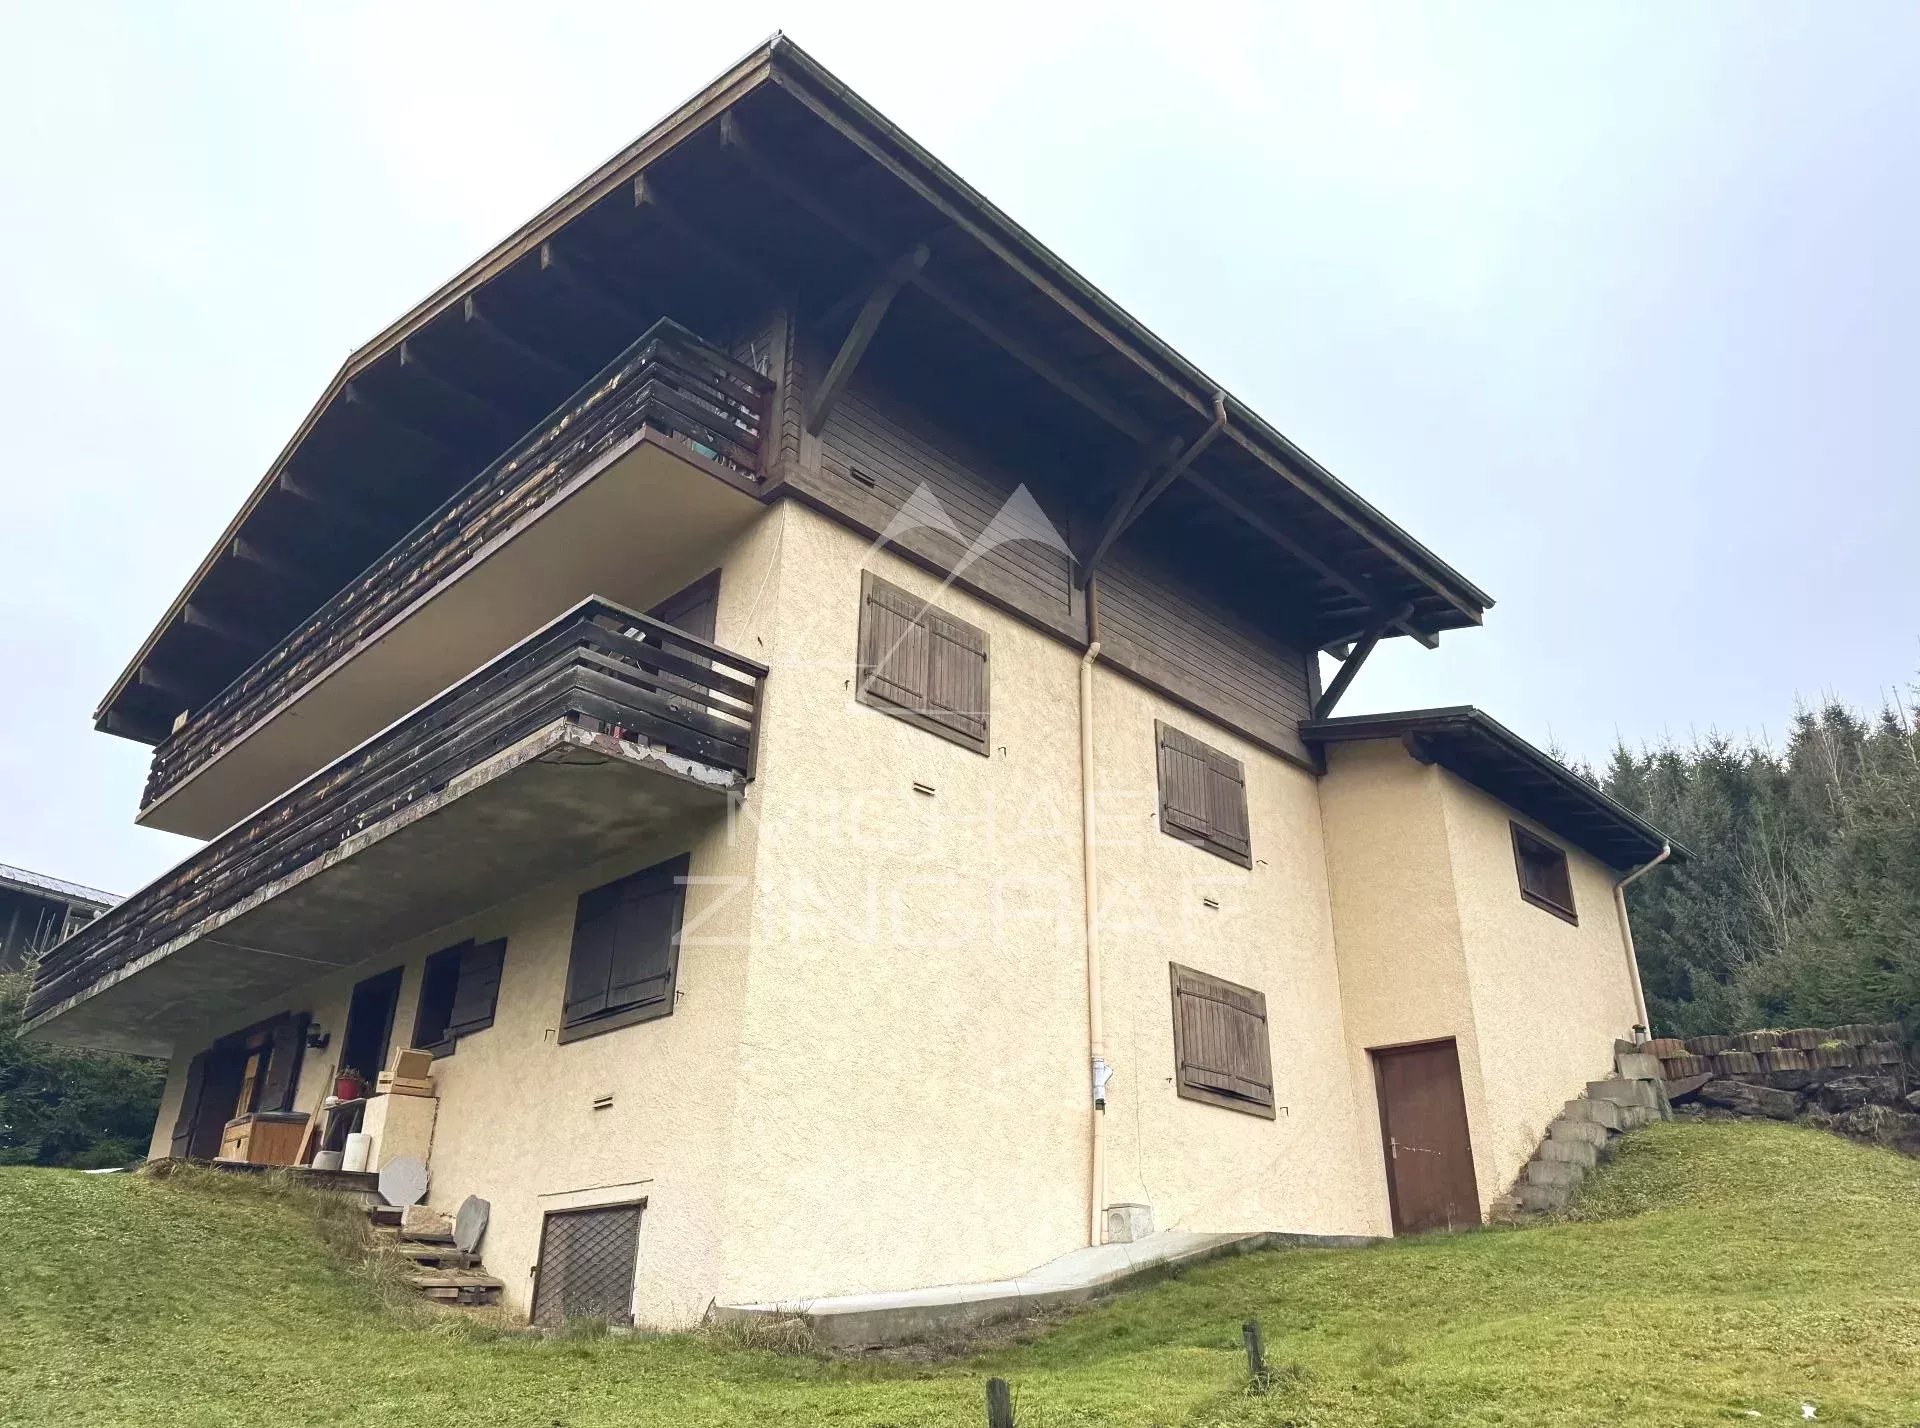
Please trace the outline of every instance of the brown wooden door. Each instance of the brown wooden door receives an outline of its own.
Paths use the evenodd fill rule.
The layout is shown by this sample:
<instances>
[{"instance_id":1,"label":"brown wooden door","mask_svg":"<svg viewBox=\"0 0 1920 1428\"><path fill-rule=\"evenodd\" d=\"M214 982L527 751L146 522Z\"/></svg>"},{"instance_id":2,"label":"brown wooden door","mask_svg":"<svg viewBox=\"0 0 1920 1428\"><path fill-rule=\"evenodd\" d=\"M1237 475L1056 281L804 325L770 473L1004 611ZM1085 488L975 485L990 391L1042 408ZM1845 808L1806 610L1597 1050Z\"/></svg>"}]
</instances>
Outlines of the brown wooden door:
<instances>
[{"instance_id":1,"label":"brown wooden door","mask_svg":"<svg viewBox=\"0 0 1920 1428\"><path fill-rule=\"evenodd\" d=\"M1475 1172L1455 1042L1450 1040L1373 1051L1393 1226L1396 1234L1478 1225L1481 1221Z\"/></svg>"}]
</instances>

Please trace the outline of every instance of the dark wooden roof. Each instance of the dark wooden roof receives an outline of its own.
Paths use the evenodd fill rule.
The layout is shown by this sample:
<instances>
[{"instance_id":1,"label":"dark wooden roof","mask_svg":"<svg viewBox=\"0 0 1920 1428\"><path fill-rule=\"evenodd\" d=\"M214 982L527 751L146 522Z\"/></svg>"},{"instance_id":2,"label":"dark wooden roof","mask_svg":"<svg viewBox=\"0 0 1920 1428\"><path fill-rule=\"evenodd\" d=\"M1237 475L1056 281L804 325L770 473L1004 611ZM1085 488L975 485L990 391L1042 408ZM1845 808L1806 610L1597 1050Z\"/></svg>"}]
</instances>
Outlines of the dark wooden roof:
<instances>
[{"instance_id":1,"label":"dark wooden roof","mask_svg":"<svg viewBox=\"0 0 1920 1428\"><path fill-rule=\"evenodd\" d=\"M1416 758L1440 765L1618 870L1626 870L1651 861L1670 845L1672 861L1686 861L1691 855L1666 835L1558 761L1472 706L1341 717L1301 724L1301 736L1309 745L1387 739L1402 739Z\"/></svg>"},{"instance_id":2,"label":"dark wooden roof","mask_svg":"<svg viewBox=\"0 0 1920 1428\"><path fill-rule=\"evenodd\" d=\"M1048 452L1064 453L1092 508L1128 480L1143 447L1193 440L1224 402L1229 425L1149 514L1174 539L1233 547L1240 569L1260 571L1275 606L1307 610L1305 634L1326 645L1356 636L1381 612L1406 610L1396 630L1430 643L1441 631L1475 625L1492 601L1083 279L784 37L776 36L351 356L102 702L97 726L147 743L163 739L180 712L202 705L664 315L717 341L786 296L816 316L840 310L882 264L923 241L933 255L887 321L894 338L941 350L972 394Z\"/></svg>"}]
</instances>

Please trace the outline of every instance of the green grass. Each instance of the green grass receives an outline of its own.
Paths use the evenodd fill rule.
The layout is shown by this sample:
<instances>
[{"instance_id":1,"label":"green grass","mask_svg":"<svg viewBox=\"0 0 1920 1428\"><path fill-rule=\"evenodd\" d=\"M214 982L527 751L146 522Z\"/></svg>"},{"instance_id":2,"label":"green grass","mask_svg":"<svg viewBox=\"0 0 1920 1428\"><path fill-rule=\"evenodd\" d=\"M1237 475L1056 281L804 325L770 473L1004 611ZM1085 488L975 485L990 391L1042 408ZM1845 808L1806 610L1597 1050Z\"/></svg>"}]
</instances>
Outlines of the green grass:
<instances>
[{"instance_id":1,"label":"green grass","mask_svg":"<svg viewBox=\"0 0 1920 1428\"><path fill-rule=\"evenodd\" d=\"M388 1428L640 1428L644 1425L982 1425L985 1376L1011 1379L1022 1425L1493 1425L1799 1423L1807 1400L1825 1423L1920 1424L1920 1164L1806 1129L1761 1122L1660 1125L1633 1137L1566 1224L1413 1240L1363 1250L1277 1252L1209 1265L1072 1317L1031 1339L972 1358L929 1363L841 1362L740 1347L715 1336L535 1340L480 1332L426 1309L395 1310L380 1276L342 1267L337 1219L316 1236L311 1207L244 1182L165 1181L34 1170L0 1170L0 1424L168 1425L380 1423ZM1250 1314L1262 1318L1276 1382L1264 1397L1246 1392L1238 1325Z\"/></svg>"}]
</instances>

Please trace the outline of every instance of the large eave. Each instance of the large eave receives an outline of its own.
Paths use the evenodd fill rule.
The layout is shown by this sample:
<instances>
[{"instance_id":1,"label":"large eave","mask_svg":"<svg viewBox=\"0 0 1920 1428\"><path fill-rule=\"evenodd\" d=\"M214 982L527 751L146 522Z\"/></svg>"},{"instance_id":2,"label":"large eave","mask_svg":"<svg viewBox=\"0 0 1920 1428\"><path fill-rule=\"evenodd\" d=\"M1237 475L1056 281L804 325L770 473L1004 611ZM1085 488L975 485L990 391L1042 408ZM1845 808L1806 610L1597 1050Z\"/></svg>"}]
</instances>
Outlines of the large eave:
<instances>
[{"instance_id":1,"label":"large eave","mask_svg":"<svg viewBox=\"0 0 1920 1428\"><path fill-rule=\"evenodd\" d=\"M258 628L236 630L221 610L247 606L251 582L305 574L310 588L352 577L338 567L360 551L322 553L317 570L289 571L269 540L303 541L306 488L331 479L330 460L351 468L363 424L380 426L394 466L432 468L432 479L450 490L487 451L454 421L457 451L433 449L461 408L443 404L426 424L384 407L417 384L439 382L432 358L409 367L410 345L443 342L466 321L485 331L488 303L534 292L524 275L536 264L544 282L548 244L599 223L623 191L666 159L692 166L722 117L737 108L766 117L778 92L831 132L860 162L832 174L843 205L885 184L889 210L897 219L908 201L925 206L924 221L960 237L966 248L940 259L969 298L978 293L1010 334L1050 354L1084 358L1089 405L1132 440L1156 439L1206 425L1220 394L1230 418L1223 447L1241 452L1294 503L1353 547L1329 558L1368 566L1357 578L1354 634L1391 606L1411 609L1396 630L1431 642L1441 631L1477 625L1492 599L1333 476L1097 289L785 37L778 34L351 355L95 711L97 728L154 743L181 709L190 709L266 650L301 614L298 582L279 591L290 603ZM509 440L571 390L556 372L548 386L496 415ZM826 148L794 115L780 109L774 125L796 153ZM1291 523L1228 499L1237 519L1284 533ZM169 669L166 655L182 650L214 671L183 680ZM382 496L342 478L344 504ZM1143 394L1156 394L1152 419L1134 417ZM367 534L369 558L383 549Z\"/></svg>"},{"instance_id":2,"label":"large eave","mask_svg":"<svg viewBox=\"0 0 1920 1428\"><path fill-rule=\"evenodd\" d=\"M1345 742L1401 740L1416 757L1438 764L1613 867L1623 870L1653 861L1667 848L1673 861L1688 861L1689 851L1553 757L1471 705L1342 717L1303 723L1299 732L1310 747Z\"/></svg>"}]
</instances>

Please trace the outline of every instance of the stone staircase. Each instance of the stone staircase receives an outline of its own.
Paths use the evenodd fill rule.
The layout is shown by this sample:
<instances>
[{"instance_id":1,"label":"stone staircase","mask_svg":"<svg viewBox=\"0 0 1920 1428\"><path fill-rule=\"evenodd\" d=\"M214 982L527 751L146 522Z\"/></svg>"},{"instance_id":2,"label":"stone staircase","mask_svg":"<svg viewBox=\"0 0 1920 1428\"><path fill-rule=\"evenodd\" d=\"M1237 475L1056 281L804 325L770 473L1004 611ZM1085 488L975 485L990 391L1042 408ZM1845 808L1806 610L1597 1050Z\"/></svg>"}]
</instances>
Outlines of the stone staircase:
<instances>
[{"instance_id":1,"label":"stone staircase","mask_svg":"<svg viewBox=\"0 0 1920 1428\"><path fill-rule=\"evenodd\" d=\"M411 1220L398 1208L382 1204L367 1208L377 1252L406 1261L405 1281L428 1299L465 1306L485 1306L498 1304L503 1282L487 1273L479 1255L459 1249L452 1232L433 1217L422 1217L416 1212Z\"/></svg>"},{"instance_id":2,"label":"stone staircase","mask_svg":"<svg viewBox=\"0 0 1920 1428\"><path fill-rule=\"evenodd\" d=\"M1583 1096L1569 1101L1548 1127L1546 1135L1509 1192L1492 1203L1491 1216L1497 1222L1518 1223L1565 1208L1590 1170L1611 1156L1620 1137L1627 1132L1671 1115L1659 1060L1631 1042L1617 1041L1613 1076L1588 1083Z\"/></svg>"}]
</instances>

